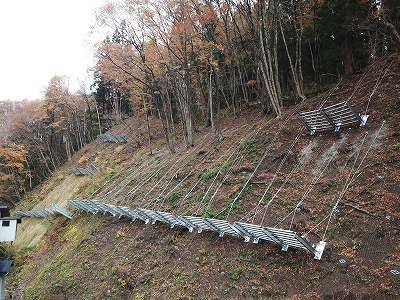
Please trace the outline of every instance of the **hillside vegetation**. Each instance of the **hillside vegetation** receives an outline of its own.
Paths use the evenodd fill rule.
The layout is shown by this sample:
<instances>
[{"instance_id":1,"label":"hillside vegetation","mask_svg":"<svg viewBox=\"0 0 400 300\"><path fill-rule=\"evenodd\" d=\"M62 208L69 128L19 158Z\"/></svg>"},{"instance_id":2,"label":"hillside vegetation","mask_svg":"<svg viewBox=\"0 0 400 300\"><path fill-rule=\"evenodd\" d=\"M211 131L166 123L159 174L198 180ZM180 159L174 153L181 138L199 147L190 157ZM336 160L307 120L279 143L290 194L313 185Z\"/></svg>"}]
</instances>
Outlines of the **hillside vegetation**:
<instances>
[{"instance_id":1,"label":"hillside vegetation","mask_svg":"<svg viewBox=\"0 0 400 300\"><path fill-rule=\"evenodd\" d=\"M17 240L9 250L13 253L14 265L7 279L7 289L14 290L17 299L303 299L398 299L400 295L399 275L392 274L389 270L400 269L400 201L399 161L400 141L400 78L397 61L390 59L378 62L350 80L338 84L319 96L286 108L282 118L278 119L250 107L235 117L222 118L218 140L210 128L199 128L194 134L194 146L186 149L184 140L174 140L176 153L169 153L158 119L152 119L154 148L151 156L146 144L145 127L131 133L127 144L102 143L96 140L81 149L51 177L26 195L15 210L37 210L56 202L73 211L65 202L70 199L98 199L106 203L161 210L183 215L195 215L292 229L307 236L311 242L326 241L327 245L320 261L314 260L309 253L292 249L286 252L271 243L252 244L228 235L221 238L213 232L191 233L180 227L170 228L164 224L145 225L141 222L115 218L109 215L93 215L76 211L72 220L60 216L46 219L25 218L18 229ZM348 99L358 111L370 115L366 127L342 128L337 134L331 131L310 135L296 118L296 113L334 104ZM91 176L75 176L69 173L69 168L87 165L92 162L101 168ZM113 127L108 133L121 133L136 121L132 119L125 120L125 124ZM337 211L329 217L338 199Z\"/></svg>"},{"instance_id":2,"label":"hillside vegetation","mask_svg":"<svg viewBox=\"0 0 400 300\"><path fill-rule=\"evenodd\" d=\"M326 90L341 78L348 78L392 55L400 56L400 6L397 0L372 1L358 0L314 0L304 1L274 0L188 0L105 0L94 13L90 41L95 59L86 79L81 80L79 91L71 90L68 77L56 73L44 86L43 99L35 101L0 101L0 204L15 206L24 194L54 174L63 163L71 160L76 153L115 125L120 124L128 117L136 117L131 123L114 129L116 133L131 132L131 143L149 144L148 153L154 147L152 135L163 140L171 153L183 143L189 148L200 141L194 137L199 127L212 127L222 140L221 121L228 116L239 117L242 111L249 107L282 119L288 105L301 102ZM158 118L158 129L153 127L152 118ZM143 125L145 130L137 130L137 124Z\"/></svg>"}]
</instances>

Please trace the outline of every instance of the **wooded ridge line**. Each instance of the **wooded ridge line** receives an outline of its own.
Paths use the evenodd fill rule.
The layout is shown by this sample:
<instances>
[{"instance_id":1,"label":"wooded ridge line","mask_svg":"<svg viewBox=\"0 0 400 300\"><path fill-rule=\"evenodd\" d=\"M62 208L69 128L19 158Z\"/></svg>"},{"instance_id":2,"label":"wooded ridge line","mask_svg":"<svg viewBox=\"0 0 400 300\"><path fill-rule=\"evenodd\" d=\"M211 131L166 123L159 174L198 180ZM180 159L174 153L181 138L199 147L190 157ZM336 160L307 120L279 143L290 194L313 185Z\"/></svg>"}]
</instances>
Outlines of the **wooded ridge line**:
<instances>
[{"instance_id":1,"label":"wooded ridge line","mask_svg":"<svg viewBox=\"0 0 400 300\"><path fill-rule=\"evenodd\" d=\"M144 3L123 0L108 2L96 12L94 28L106 34L94 49L97 59L93 69L93 86L84 88L78 93L72 94L69 90L67 78L57 75L50 79L42 101L0 101L0 192L0 202L13 205L29 190L49 176L62 164L70 160L75 153L111 129L114 125L121 124L121 132L112 132L117 136L128 136L135 145L146 144L151 154L157 139L164 139L170 152L174 154L178 140L183 140L187 148L195 145L194 132L201 126L211 127L217 140L223 140L220 125L222 118L229 116L237 117L244 108L255 107L260 111L271 114L278 118L282 117L285 107L295 104L339 84L342 78L377 67L387 71L387 60L398 61L400 49L400 14L397 1L307 1L265 0L223 1L207 0L185 1L181 0L151 1ZM135 118L134 124L125 121L129 117ZM361 85L370 78L362 76Z\"/></svg>"}]
</instances>

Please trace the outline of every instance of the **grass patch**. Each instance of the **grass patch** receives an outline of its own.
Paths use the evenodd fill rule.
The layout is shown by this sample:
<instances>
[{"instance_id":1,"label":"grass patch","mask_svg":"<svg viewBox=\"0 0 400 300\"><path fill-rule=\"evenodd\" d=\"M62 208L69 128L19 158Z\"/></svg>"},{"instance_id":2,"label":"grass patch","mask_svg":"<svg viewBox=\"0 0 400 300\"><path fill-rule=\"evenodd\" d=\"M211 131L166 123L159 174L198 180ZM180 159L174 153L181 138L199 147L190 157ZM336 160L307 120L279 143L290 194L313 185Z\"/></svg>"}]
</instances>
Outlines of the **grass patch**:
<instances>
[{"instance_id":1,"label":"grass patch","mask_svg":"<svg viewBox=\"0 0 400 300\"><path fill-rule=\"evenodd\" d=\"M64 234L64 239L70 243L72 245L77 245L83 238L87 233L87 230L90 228L83 228L79 225L81 224L72 224L68 226L67 229Z\"/></svg>"},{"instance_id":2,"label":"grass patch","mask_svg":"<svg viewBox=\"0 0 400 300\"><path fill-rule=\"evenodd\" d=\"M168 194L167 194L165 198L165 202L166 201L170 203L173 203L180 199L181 196L180 195L178 192L173 192Z\"/></svg>"},{"instance_id":3,"label":"grass patch","mask_svg":"<svg viewBox=\"0 0 400 300\"><path fill-rule=\"evenodd\" d=\"M400 142L396 142L396 143L392 145L392 149L396 151L400 150Z\"/></svg>"},{"instance_id":4,"label":"grass patch","mask_svg":"<svg viewBox=\"0 0 400 300\"><path fill-rule=\"evenodd\" d=\"M25 218L23 222L18 225L18 232L16 240L14 244L18 252L21 249L26 249L34 247L42 238L46 233L50 226L50 222L46 219L29 218Z\"/></svg>"},{"instance_id":5,"label":"grass patch","mask_svg":"<svg viewBox=\"0 0 400 300\"><path fill-rule=\"evenodd\" d=\"M219 168L215 168L208 170L198 176L200 177L203 182L206 181L210 180L217 176L218 173L220 169Z\"/></svg>"},{"instance_id":6,"label":"grass patch","mask_svg":"<svg viewBox=\"0 0 400 300\"><path fill-rule=\"evenodd\" d=\"M352 250L357 250L361 249L363 245L362 242L356 239L353 239L352 242Z\"/></svg>"},{"instance_id":7,"label":"grass patch","mask_svg":"<svg viewBox=\"0 0 400 300\"><path fill-rule=\"evenodd\" d=\"M238 279L242 278L243 274L243 270L241 268L237 267L238 268L235 268L231 270L227 273L228 277L229 278L233 280L240 280Z\"/></svg>"},{"instance_id":8,"label":"grass patch","mask_svg":"<svg viewBox=\"0 0 400 300\"><path fill-rule=\"evenodd\" d=\"M90 159L86 156L82 156L78 161L78 164L82 166L83 165L87 164L88 163Z\"/></svg>"},{"instance_id":9,"label":"grass patch","mask_svg":"<svg viewBox=\"0 0 400 300\"><path fill-rule=\"evenodd\" d=\"M248 140L242 141L239 145L239 147L240 151L247 155L254 154L258 154L259 152L259 150L257 144L257 140L255 139L250 139Z\"/></svg>"},{"instance_id":10,"label":"grass patch","mask_svg":"<svg viewBox=\"0 0 400 300\"><path fill-rule=\"evenodd\" d=\"M263 194L263 198L262 198L260 203L261 205L265 205L271 198L272 196L270 192L268 190L264 196Z\"/></svg>"},{"instance_id":11,"label":"grass patch","mask_svg":"<svg viewBox=\"0 0 400 300\"><path fill-rule=\"evenodd\" d=\"M176 270L173 274L173 281L175 285L180 285L182 281L183 277L183 275L181 271L180 270Z\"/></svg>"},{"instance_id":12,"label":"grass patch","mask_svg":"<svg viewBox=\"0 0 400 300\"><path fill-rule=\"evenodd\" d=\"M165 138L160 138L156 140L155 145L158 147L165 145L167 143Z\"/></svg>"},{"instance_id":13,"label":"grass patch","mask_svg":"<svg viewBox=\"0 0 400 300\"><path fill-rule=\"evenodd\" d=\"M220 217L226 216L226 215L230 214L230 213L238 210L238 205L237 203L239 194L240 192L240 196L244 196L245 194L250 193L253 189L251 184L242 183L239 187L235 194L233 198L229 199L226 203L225 207L220 210L216 215Z\"/></svg>"},{"instance_id":14,"label":"grass patch","mask_svg":"<svg viewBox=\"0 0 400 300\"><path fill-rule=\"evenodd\" d=\"M209 203L209 202L211 198L211 196L207 195L206 196L204 192L199 192L196 196L196 202L200 202L204 204L204 205Z\"/></svg>"},{"instance_id":15,"label":"grass patch","mask_svg":"<svg viewBox=\"0 0 400 300\"><path fill-rule=\"evenodd\" d=\"M215 178L218 174L223 175L224 175L231 169L232 165L233 164L229 162L225 162L225 163L221 165L211 169L207 170L204 172L198 175L198 179L199 178L204 182Z\"/></svg>"},{"instance_id":16,"label":"grass patch","mask_svg":"<svg viewBox=\"0 0 400 300\"><path fill-rule=\"evenodd\" d=\"M133 161L131 162L135 161L140 158L145 154L147 153L148 149L145 147L141 149L135 153L131 161Z\"/></svg>"},{"instance_id":17,"label":"grass patch","mask_svg":"<svg viewBox=\"0 0 400 300\"><path fill-rule=\"evenodd\" d=\"M277 206L281 207L285 207L287 206L287 202L286 204L282 199L278 198L277 197L274 201L274 204Z\"/></svg>"},{"instance_id":18,"label":"grass patch","mask_svg":"<svg viewBox=\"0 0 400 300\"><path fill-rule=\"evenodd\" d=\"M26 254L30 252L36 248L36 247L34 244L33 246L29 246L23 247L22 248L18 250L18 253L22 254Z\"/></svg>"},{"instance_id":19,"label":"grass patch","mask_svg":"<svg viewBox=\"0 0 400 300\"><path fill-rule=\"evenodd\" d=\"M204 218L212 218L217 214L214 212L209 208L205 208L207 207L203 208L201 212L201 216Z\"/></svg>"},{"instance_id":20,"label":"grass patch","mask_svg":"<svg viewBox=\"0 0 400 300\"><path fill-rule=\"evenodd\" d=\"M52 299L53 296L60 293L65 294L70 288L74 287L76 282L75 277L73 271L76 270L75 267L74 262L69 261L64 255L60 254L53 260L49 262L41 268L41 270L35 278L26 286L25 293L25 299Z\"/></svg>"},{"instance_id":21,"label":"grass patch","mask_svg":"<svg viewBox=\"0 0 400 300\"><path fill-rule=\"evenodd\" d=\"M133 297L133 300L145 300L145 294L141 293L137 294Z\"/></svg>"},{"instance_id":22,"label":"grass patch","mask_svg":"<svg viewBox=\"0 0 400 300\"><path fill-rule=\"evenodd\" d=\"M124 148L124 145L120 145L116 147L113 152L117 154L121 152Z\"/></svg>"}]
</instances>

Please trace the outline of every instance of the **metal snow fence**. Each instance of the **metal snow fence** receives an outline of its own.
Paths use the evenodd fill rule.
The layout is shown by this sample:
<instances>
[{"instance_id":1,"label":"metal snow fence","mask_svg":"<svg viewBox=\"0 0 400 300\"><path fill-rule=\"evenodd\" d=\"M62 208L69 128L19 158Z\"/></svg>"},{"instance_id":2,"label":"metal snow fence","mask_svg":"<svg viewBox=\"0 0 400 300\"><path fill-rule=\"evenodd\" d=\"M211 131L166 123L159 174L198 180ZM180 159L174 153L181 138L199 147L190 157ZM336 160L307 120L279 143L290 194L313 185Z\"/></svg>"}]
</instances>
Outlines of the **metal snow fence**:
<instances>
[{"instance_id":1,"label":"metal snow fence","mask_svg":"<svg viewBox=\"0 0 400 300\"><path fill-rule=\"evenodd\" d=\"M360 126L364 126L366 123L369 115L363 115L359 114L349 102L345 101L328 107L310 111L306 112L301 112L297 114L298 118L306 128L310 131L311 135L318 131L323 131L331 129L335 132L339 131L341 127L348 126L355 123L359 123Z\"/></svg>"},{"instance_id":2,"label":"metal snow fence","mask_svg":"<svg viewBox=\"0 0 400 300\"><path fill-rule=\"evenodd\" d=\"M252 240L256 244L261 240L272 242L281 246L282 251L287 251L289 247L301 249L311 252L315 259L320 260L326 244L324 241L315 244L311 244L303 237L296 232L289 230L261 226L254 224L237 222L233 223L223 220L193 216L178 216L170 213L139 208L133 210L129 207L106 204L96 200L84 200L80 201L70 200L67 203L79 210L89 212L94 214L100 212L105 213L109 213L117 217L127 217L133 220L140 219L146 224L154 224L157 222L162 222L168 224L171 228L177 225L187 228L191 233L195 229L199 234L205 230L214 231L218 233L221 238L226 233L235 236L239 236L243 237L245 242Z\"/></svg>"},{"instance_id":3,"label":"metal snow fence","mask_svg":"<svg viewBox=\"0 0 400 300\"><path fill-rule=\"evenodd\" d=\"M98 139L104 143L108 142L113 143L127 143L128 139L128 135L116 135L104 134L100 134L102 135L98 135Z\"/></svg>"},{"instance_id":4,"label":"metal snow fence","mask_svg":"<svg viewBox=\"0 0 400 300\"><path fill-rule=\"evenodd\" d=\"M13 212L14 215L24 217L44 218L51 217L58 213L67 217L72 220L73 216L69 211L54 203L52 205L52 209L46 207L40 210L30 211L17 211Z\"/></svg>"},{"instance_id":5,"label":"metal snow fence","mask_svg":"<svg viewBox=\"0 0 400 300\"><path fill-rule=\"evenodd\" d=\"M52 206L55 211L61 214L70 219L74 218L73 217L73 216L69 211L54 203L53 202Z\"/></svg>"},{"instance_id":6,"label":"metal snow fence","mask_svg":"<svg viewBox=\"0 0 400 300\"><path fill-rule=\"evenodd\" d=\"M54 214L54 212L48 208L44 208L40 210L30 211L17 211L13 212L14 215L24 217L44 218L55 215Z\"/></svg>"},{"instance_id":7,"label":"metal snow fence","mask_svg":"<svg viewBox=\"0 0 400 300\"><path fill-rule=\"evenodd\" d=\"M91 163L88 168L80 167L73 168L69 169L70 173L71 173L77 176L89 175L93 175L94 173L94 172L99 170L99 167L97 166L93 163Z\"/></svg>"}]
</instances>

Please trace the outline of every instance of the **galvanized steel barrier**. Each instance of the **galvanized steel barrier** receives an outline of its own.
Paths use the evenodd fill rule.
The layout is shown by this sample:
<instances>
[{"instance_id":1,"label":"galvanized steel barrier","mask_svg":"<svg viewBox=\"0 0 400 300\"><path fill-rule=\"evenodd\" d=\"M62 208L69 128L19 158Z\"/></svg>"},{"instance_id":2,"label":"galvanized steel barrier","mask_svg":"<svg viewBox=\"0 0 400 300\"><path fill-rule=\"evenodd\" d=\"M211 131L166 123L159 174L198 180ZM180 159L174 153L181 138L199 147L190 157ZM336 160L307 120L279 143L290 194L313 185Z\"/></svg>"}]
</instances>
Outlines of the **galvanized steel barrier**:
<instances>
[{"instance_id":1,"label":"galvanized steel barrier","mask_svg":"<svg viewBox=\"0 0 400 300\"><path fill-rule=\"evenodd\" d=\"M355 123L359 123L359 126L363 126L367 123L368 115L363 115L359 114L349 102L345 101L328 107L310 111L306 112L301 112L297 114L298 119L300 120L305 127L309 130L311 135L318 131L322 131L332 129L337 133L341 127L348 126Z\"/></svg>"},{"instance_id":2,"label":"galvanized steel barrier","mask_svg":"<svg viewBox=\"0 0 400 300\"><path fill-rule=\"evenodd\" d=\"M73 217L72 213L58 205L54 203L52 205L52 209L46 207L40 210L30 211L14 211L13 213L15 216L26 217L43 218L55 216L56 213L58 213L65 216L70 219L74 218Z\"/></svg>"},{"instance_id":3,"label":"galvanized steel barrier","mask_svg":"<svg viewBox=\"0 0 400 300\"><path fill-rule=\"evenodd\" d=\"M289 247L305 250L310 252L314 255L314 259L320 260L322 256L326 243L324 241L314 244L309 243L306 239L294 231L276 228L260 226L254 224L237 222L231 223L225 220L192 216L178 216L171 213L138 208L139 209L131 209L130 207L107 204L97 200L69 200L68 204L79 210L94 214L101 213L108 213L118 218L125 217L135 220L140 219L146 224L160 222L166 223L172 228L177 225L187 228L192 233L194 229L200 234L203 230L214 231L222 237L226 234L243 238L245 242L253 241L253 243L257 243L262 240L274 243L280 246L283 251L287 251Z\"/></svg>"},{"instance_id":4,"label":"galvanized steel barrier","mask_svg":"<svg viewBox=\"0 0 400 300\"><path fill-rule=\"evenodd\" d=\"M102 134L97 136L99 140L101 140L104 144L105 142L118 143L127 143L128 139L128 135L114 135L106 134Z\"/></svg>"},{"instance_id":5,"label":"galvanized steel barrier","mask_svg":"<svg viewBox=\"0 0 400 300\"><path fill-rule=\"evenodd\" d=\"M88 168L78 167L69 169L69 172L77 176L89 175L93 175L94 173L94 172L99 170L99 167L97 166L93 163L91 163Z\"/></svg>"}]
</instances>

